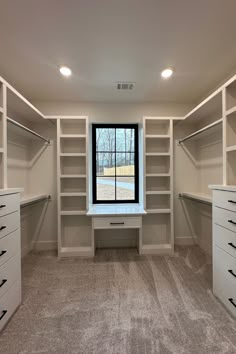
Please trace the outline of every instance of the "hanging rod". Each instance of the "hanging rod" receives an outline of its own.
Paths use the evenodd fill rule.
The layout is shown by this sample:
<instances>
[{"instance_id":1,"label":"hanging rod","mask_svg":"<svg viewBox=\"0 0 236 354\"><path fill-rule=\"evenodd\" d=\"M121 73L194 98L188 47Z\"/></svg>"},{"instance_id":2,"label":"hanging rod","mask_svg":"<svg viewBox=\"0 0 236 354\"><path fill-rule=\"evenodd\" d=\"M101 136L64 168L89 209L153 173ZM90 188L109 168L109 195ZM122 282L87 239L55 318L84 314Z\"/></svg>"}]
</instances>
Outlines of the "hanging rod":
<instances>
[{"instance_id":1,"label":"hanging rod","mask_svg":"<svg viewBox=\"0 0 236 354\"><path fill-rule=\"evenodd\" d=\"M12 119L11 118L7 117L7 121L16 126L24 130L33 135L46 142L48 143L46 144L50 144L50 140L45 138L39 134L23 125Z\"/></svg>"},{"instance_id":2,"label":"hanging rod","mask_svg":"<svg viewBox=\"0 0 236 354\"><path fill-rule=\"evenodd\" d=\"M223 121L223 119L222 118L206 126L205 127L198 130L182 139L179 140L179 144L180 144L189 139L200 134L201 133L217 125L222 123Z\"/></svg>"},{"instance_id":3,"label":"hanging rod","mask_svg":"<svg viewBox=\"0 0 236 354\"><path fill-rule=\"evenodd\" d=\"M25 199L23 198L20 203L20 207L23 208L35 203L37 203L41 201L47 200L51 200L51 195L37 195L33 196L28 196L28 199L26 195Z\"/></svg>"},{"instance_id":4,"label":"hanging rod","mask_svg":"<svg viewBox=\"0 0 236 354\"><path fill-rule=\"evenodd\" d=\"M186 193L179 193L179 198L193 200L193 201L197 201L197 202L205 204L212 205L212 201L211 201L210 197L206 197L201 195L197 196L199 195L191 194L193 195Z\"/></svg>"}]
</instances>

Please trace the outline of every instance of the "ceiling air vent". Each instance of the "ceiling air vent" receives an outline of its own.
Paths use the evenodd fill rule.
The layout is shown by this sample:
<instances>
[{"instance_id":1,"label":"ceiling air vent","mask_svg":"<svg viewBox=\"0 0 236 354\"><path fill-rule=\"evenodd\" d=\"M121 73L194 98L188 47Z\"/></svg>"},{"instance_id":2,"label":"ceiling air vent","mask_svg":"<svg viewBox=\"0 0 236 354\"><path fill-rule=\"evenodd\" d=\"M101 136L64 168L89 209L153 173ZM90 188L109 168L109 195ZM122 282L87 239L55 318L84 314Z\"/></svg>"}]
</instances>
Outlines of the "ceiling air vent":
<instances>
[{"instance_id":1,"label":"ceiling air vent","mask_svg":"<svg viewBox=\"0 0 236 354\"><path fill-rule=\"evenodd\" d=\"M134 88L135 84L130 82L121 82L117 83L117 89L120 90L132 90Z\"/></svg>"}]
</instances>

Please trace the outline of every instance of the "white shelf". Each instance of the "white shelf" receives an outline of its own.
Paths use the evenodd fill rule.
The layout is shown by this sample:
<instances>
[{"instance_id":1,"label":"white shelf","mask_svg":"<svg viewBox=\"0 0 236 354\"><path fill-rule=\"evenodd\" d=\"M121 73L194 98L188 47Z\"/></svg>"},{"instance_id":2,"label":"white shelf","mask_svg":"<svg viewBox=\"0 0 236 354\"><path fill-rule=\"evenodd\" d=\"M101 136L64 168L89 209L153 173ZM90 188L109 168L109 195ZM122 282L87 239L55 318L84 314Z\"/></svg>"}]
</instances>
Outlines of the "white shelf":
<instances>
[{"instance_id":1,"label":"white shelf","mask_svg":"<svg viewBox=\"0 0 236 354\"><path fill-rule=\"evenodd\" d=\"M147 213L150 214L166 214L171 213L171 209L146 209Z\"/></svg>"},{"instance_id":2,"label":"white shelf","mask_svg":"<svg viewBox=\"0 0 236 354\"><path fill-rule=\"evenodd\" d=\"M149 177L153 177L151 178L156 177L170 177L170 173L148 173L144 176Z\"/></svg>"},{"instance_id":3,"label":"white shelf","mask_svg":"<svg viewBox=\"0 0 236 354\"><path fill-rule=\"evenodd\" d=\"M170 156L170 153L153 153L149 152L151 153L145 153L146 156Z\"/></svg>"},{"instance_id":4,"label":"white shelf","mask_svg":"<svg viewBox=\"0 0 236 354\"><path fill-rule=\"evenodd\" d=\"M59 256L62 257L83 256L93 256L93 252L94 254L92 247L87 247L83 246L85 247L62 247L59 251Z\"/></svg>"},{"instance_id":5,"label":"white shelf","mask_svg":"<svg viewBox=\"0 0 236 354\"><path fill-rule=\"evenodd\" d=\"M83 211L62 211L61 210L60 215L64 216L63 215L65 216L68 215L86 215L87 213L87 211L85 210Z\"/></svg>"},{"instance_id":6,"label":"white shelf","mask_svg":"<svg viewBox=\"0 0 236 354\"><path fill-rule=\"evenodd\" d=\"M212 204L212 198L211 196L200 193L191 193L187 192L189 193L184 192L179 195L181 198L185 198L198 201L201 202L209 204Z\"/></svg>"},{"instance_id":7,"label":"white shelf","mask_svg":"<svg viewBox=\"0 0 236 354\"><path fill-rule=\"evenodd\" d=\"M65 157L85 157L86 155L86 153L61 153L60 156Z\"/></svg>"},{"instance_id":8,"label":"white shelf","mask_svg":"<svg viewBox=\"0 0 236 354\"><path fill-rule=\"evenodd\" d=\"M3 113L3 109L4 108L0 107L0 113Z\"/></svg>"},{"instance_id":9,"label":"white shelf","mask_svg":"<svg viewBox=\"0 0 236 354\"><path fill-rule=\"evenodd\" d=\"M43 195L23 195L20 200L20 204L22 207L37 202L50 199L50 196L46 194L41 194Z\"/></svg>"},{"instance_id":10,"label":"white shelf","mask_svg":"<svg viewBox=\"0 0 236 354\"><path fill-rule=\"evenodd\" d=\"M232 114L236 113L236 106L235 106L230 109L226 111L226 115L228 116Z\"/></svg>"},{"instance_id":11,"label":"white shelf","mask_svg":"<svg viewBox=\"0 0 236 354\"><path fill-rule=\"evenodd\" d=\"M144 244L141 249L141 254L149 254L158 253L156 254L165 253L169 253L173 251L172 246L171 244L148 244L146 245Z\"/></svg>"},{"instance_id":12,"label":"white shelf","mask_svg":"<svg viewBox=\"0 0 236 354\"><path fill-rule=\"evenodd\" d=\"M162 134L164 135L156 134L146 134L145 137L147 139L169 139L170 137L170 135L166 135Z\"/></svg>"},{"instance_id":13,"label":"white shelf","mask_svg":"<svg viewBox=\"0 0 236 354\"><path fill-rule=\"evenodd\" d=\"M67 139L76 138L86 138L86 134L62 134L61 133L60 138L69 138Z\"/></svg>"},{"instance_id":14,"label":"white shelf","mask_svg":"<svg viewBox=\"0 0 236 354\"><path fill-rule=\"evenodd\" d=\"M74 192L68 193L64 192L66 193L60 193L60 196L63 197L86 197L87 195L87 193L85 192Z\"/></svg>"},{"instance_id":15,"label":"white shelf","mask_svg":"<svg viewBox=\"0 0 236 354\"><path fill-rule=\"evenodd\" d=\"M4 149L2 148L0 148L0 153L3 153L4 151Z\"/></svg>"},{"instance_id":16,"label":"white shelf","mask_svg":"<svg viewBox=\"0 0 236 354\"><path fill-rule=\"evenodd\" d=\"M171 191L146 191L146 195L170 195L171 193Z\"/></svg>"},{"instance_id":17,"label":"white shelf","mask_svg":"<svg viewBox=\"0 0 236 354\"><path fill-rule=\"evenodd\" d=\"M60 178L63 178L61 179L66 178L85 178L88 176L85 174L73 174L75 175L71 174L67 174L69 175L60 175Z\"/></svg>"},{"instance_id":18,"label":"white shelf","mask_svg":"<svg viewBox=\"0 0 236 354\"><path fill-rule=\"evenodd\" d=\"M226 152L232 152L236 151L236 145L232 146L226 148Z\"/></svg>"}]
</instances>

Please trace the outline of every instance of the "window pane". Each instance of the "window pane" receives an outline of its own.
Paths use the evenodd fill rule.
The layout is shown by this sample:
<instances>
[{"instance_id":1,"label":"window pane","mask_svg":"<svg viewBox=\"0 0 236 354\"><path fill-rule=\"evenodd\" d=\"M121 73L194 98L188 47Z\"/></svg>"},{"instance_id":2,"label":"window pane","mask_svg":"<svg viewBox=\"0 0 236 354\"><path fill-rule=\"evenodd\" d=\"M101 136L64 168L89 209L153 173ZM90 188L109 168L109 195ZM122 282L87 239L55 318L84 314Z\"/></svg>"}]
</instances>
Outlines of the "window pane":
<instances>
[{"instance_id":1,"label":"window pane","mask_svg":"<svg viewBox=\"0 0 236 354\"><path fill-rule=\"evenodd\" d=\"M96 128L96 151L111 151L109 152L115 151L115 129L113 128Z\"/></svg>"},{"instance_id":2,"label":"window pane","mask_svg":"<svg viewBox=\"0 0 236 354\"><path fill-rule=\"evenodd\" d=\"M116 184L116 196L117 200L133 200L135 199L135 195L134 188L135 190L134 181L134 177L117 177Z\"/></svg>"},{"instance_id":3,"label":"window pane","mask_svg":"<svg viewBox=\"0 0 236 354\"><path fill-rule=\"evenodd\" d=\"M133 176L135 175L134 164L134 153L117 153L116 156L116 175L120 175Z\"/></svg>"},{"instance_id":4,"label":"window pane","mask_svg":"<svg viewBox=\"0 0 236 354\"><path fill-rule=\"evenodd\" d=\"M97 156L96 161L96 172L98 176L106 176L115 175L115 153L97 153L96 156Z\"/></svg>"},{"instance_id":5,"label":"window pane","mask_svg":"<svg viewBox=\"0 0 236 354\"><path fill-rule=\"evenodd\" d=\"M119 151L123 151L130 152L128 151L134 152L134 146L135 130L133 129L123 129L117 128L116 131L116 150Z\"/></svg>"},{"instance_id":6,"label":"window pane","mask_svg":"<svg viewBox=\"0 0 236 354\"><path fill-rule=\"evenodd\" d=\"M97 200L101 201L104 200L115 200L115 178L113 177L98 177L96 178L97 188Z\"/></svg>"}]
</instances>

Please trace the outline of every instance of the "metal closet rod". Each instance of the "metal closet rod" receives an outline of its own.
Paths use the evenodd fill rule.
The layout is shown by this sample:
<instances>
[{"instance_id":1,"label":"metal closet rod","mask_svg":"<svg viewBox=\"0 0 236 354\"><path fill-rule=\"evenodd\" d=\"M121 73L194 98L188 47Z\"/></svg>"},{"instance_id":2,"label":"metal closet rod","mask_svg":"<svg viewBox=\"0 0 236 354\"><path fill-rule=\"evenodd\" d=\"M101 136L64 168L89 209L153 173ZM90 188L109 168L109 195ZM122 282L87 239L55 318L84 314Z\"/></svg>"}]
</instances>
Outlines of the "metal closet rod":
<instances>
[{"instance_id":1,"label":"metal closet rod","mask_svg":"<svg viewBox=\"0 0 236 354\"><path fill-rule=\"evenodd\" d=\"M180 144L189 139L200 134L201 133L221 123L222 123L223 119L222 118L208 125L203 128L198 130L182 139L179 140L179 144Z\"/></svg>"},{"instance_id":2,"label":"metal closet rod","mask_svg":"<svg viewBox=\"0 0 236 354\"><path fill-rule=\"evenodd\" d=\"M7 116L7 121L8 121L12 124L22 129L35 136L48 143L49 144L50 144L50 140L45 138L39 134L28 128L14 120L8 117Z\"/></svg>"},{"instance_id":3,"label":"metal closet rod","mask_svg":"<svg viewBox=\"0 0 236 354\"><path fill-rule=\"evenodd\" d=\"M184 195L181 193L179 193L179 198L183 199L187 199L198 202L204 204L211 205L213 204L209 201L207 201L196 198L189 196Z\"/></svg>"}]
</instances>

